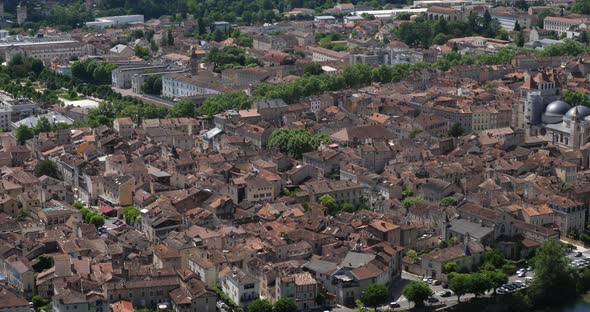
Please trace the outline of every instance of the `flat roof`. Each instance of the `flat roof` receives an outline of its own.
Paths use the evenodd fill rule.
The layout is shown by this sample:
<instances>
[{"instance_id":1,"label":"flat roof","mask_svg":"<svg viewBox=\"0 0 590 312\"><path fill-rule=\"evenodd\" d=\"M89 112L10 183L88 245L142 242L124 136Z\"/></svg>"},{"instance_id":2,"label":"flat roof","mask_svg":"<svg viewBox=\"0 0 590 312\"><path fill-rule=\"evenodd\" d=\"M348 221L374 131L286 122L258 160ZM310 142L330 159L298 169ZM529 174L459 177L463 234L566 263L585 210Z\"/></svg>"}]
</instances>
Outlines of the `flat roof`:
<instances>
[{"instance_id":1,"label":"flat roof","mask_svg":"<svg viewBox=\"0 0 590 312\"><path fill-rule=\"evenodd\" d=\"M38 46L55 44L76 43L80 43L80 42L73 40L61 40L59 41L52 41L32 42L10 42L0 41L0 47L21 46Z\"/></svg>"}]
</instances>

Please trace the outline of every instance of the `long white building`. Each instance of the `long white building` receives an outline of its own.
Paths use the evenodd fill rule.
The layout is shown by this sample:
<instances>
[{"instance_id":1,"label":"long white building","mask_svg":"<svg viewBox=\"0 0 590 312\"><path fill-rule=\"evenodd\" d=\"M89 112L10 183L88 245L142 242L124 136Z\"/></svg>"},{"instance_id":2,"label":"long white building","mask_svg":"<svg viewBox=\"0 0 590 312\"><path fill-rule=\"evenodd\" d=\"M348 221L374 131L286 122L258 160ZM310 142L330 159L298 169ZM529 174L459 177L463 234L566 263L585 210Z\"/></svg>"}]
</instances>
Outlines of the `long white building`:
<instances>
[{"instance_id":1,"label":"long white building","mask_svg":"<svg viewBox=\"0 0 590 312\"><path fill-rule=\"evenodd\" d=\"M144 23L144 15L124 15L122 16L113 16L96 18L95 21L85 23L88 28L89 27L103 28L136 23Z\"/></svg>"},{"instance_id":2,"label":"long white building","mask_svg":"<svg viewBox=\"0 0 590 312\"><path fill-rule=\"evenodd\" d=\"M169 98L179 98L197 96L202 96L219 94L223 93L224 87L223 85L217 85L209 82L200 75L192 75L189 73L179 73L173 74L164 75L162 79L162 96Z\"/></svg>"}]
</instances>

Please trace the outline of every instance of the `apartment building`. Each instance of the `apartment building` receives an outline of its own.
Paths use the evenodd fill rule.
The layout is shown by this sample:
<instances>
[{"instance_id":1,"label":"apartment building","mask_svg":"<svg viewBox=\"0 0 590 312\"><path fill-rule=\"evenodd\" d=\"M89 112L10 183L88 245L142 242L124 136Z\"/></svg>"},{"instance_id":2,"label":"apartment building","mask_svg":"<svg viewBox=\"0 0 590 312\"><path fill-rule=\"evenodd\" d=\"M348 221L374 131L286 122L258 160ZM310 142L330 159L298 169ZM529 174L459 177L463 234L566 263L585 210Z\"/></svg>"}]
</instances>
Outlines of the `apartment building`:
<instances>
[{"instance_id":1,"label":"apartment building","mask_svg":"<svg viewBox=\"0 0 590 312\"><path fill-rule=\"evenodd\" d=\"M79 57L96 54L96 50L93 45L87 44L72 40L66 40L62 41L52 41L30 42L13 42L0 44L0 53L4 52L5 60L11 60L16 54L20 54L26 57L31 57L42 60L45 64L49 64L53 59L64 59L68 60L73 57Z\"/></svg>"},{"instance_id":2,"label":"apartment building","mask_svg":"<svg viewBox=\"0 0 590 312\"><path fill-rule=\"evenodd\" d=\"M363 196L364 186L348 181L321 180L307 183L302 186L301 188L308 192L311 198L316 202L324 195L330 195L339 204L348 203L357 206L361 203Z\"/></svg>"},{"instance_id":3,"label":"apartment building","mask_svg":"<svg viewBox=\"0 0 590 312\"><path fill-rule=\"evenodd\" d=\"M164 71L167 67L167 65L148 66L144 66L142 63L138 65L132 65L120 66L112 71L111 76L112 83L112 87L117 88L124 89L128 89L132 87L132 78L136 75L143 74L149 72L151 73Z\"/></svg>"},{"instance_id":4,"label":"apartment building","mask_svg":"<svg viewBox=\"0 0 590 312\"><path fill-rule=\"evenodd\" d=\"M186 73L178 73L176 74L168 74L163 76L162 83L162 96L169 98L178 98L198 96L203 96L221 94L225 88L220 84L213 83L205 77L198 75L194 76Z\"/></svg>"},{"instance_id":5,"label":"apartment building","mask_svg":"<svg viewBox=\"0 0 590 312\"><path fill-rule=\"evenodd\" d=\"M319 290L318 283L309 272L301 272L303 273L290 274L286 274L276 277L276 299L287 297L292 298L297 303L298 310L307 311L313 309L317 306L316 300Z\"/></svg>"},{"instance_id":6,"label":"apartment building","mask_svg":"<svg viewBox=\"0 0 590 312\"><path fill-rule=\"evenodd\" d=\"M312 62L322 62L337 61L344 62L348 58L348 54L343 52L339 52L327 49L321 47L317 47L313 46L314 47L308 47L308 51L312 52Z\"/></svg>"},{"instance_id":7,"label":"apartment building","mask_svg":"<svg viewBox=\"0 0 590 312\"><path fill-rule=\"evenodd\" d=\"M259 298L260 288L260 284L259 279L252 275L243 271L236 267L228 267L219 273L222 291L229 296L232 301L242 308L246 308L252 301Z\"/></svg>"},{"instance_id":8,"label":"apartment building","mask_svg":"<svg viewBox=\"0 0 590 312\"><path fill-rule=\"evenodd\" d=\"M544 20L544 30L555 31L560 35L567 32L570 28L579 26L587 21L587 18L572 18L553 16L547 16Z\"/></svg>"}]
</instances>

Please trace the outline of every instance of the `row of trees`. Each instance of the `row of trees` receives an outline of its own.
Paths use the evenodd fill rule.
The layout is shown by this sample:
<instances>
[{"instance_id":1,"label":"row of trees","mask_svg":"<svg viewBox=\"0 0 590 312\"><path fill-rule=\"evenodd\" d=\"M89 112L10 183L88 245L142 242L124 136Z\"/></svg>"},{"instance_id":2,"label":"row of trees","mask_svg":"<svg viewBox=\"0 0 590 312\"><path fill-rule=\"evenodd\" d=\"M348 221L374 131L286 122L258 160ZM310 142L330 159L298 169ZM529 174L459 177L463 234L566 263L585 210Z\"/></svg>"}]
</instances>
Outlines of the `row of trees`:
<instances>
[{"instance_id":1,"label":"row of trees","mask_svg":"<svg viewBox=\"0 0 590 312\"><path fill-rule=\"evenodd\" d=\"M88 224L92 224L96 226L96 228L98 228L104 225L105 221L105 216L100 213L91 211L91 210L86 207L81 203L76 201L71 205L75 208L79 210L82 216L83 221Z\"/></svg>"},{"instance_id":2,"label":"row of trees","mask_svg":"<svg viewBox=\"0 0 590 312\"><path fill-rule=\"evenodd\" d=\"M295 300L289 297L282 297L273 305L270 301L261 299L257 299L250 303L248 307L248 312L297 312L298 308Z\"/></svg>"},{"instance_id":3,"label":"row of trees","mask_svg":"<svg viewBox=\"0 0 590 312\"><path fill-rule=\"evenodd\" d=\"M207 57L208 61L214 64L214 71L219 72L225 69L240 68L245 66L250 67L261 66L262 64L255 58L247 56L244 49L236 46L226 46L221 49L215 47L211 48Z\"/></svg>"},{"instance_id":4,"label":"row of trees","mask_svg":"<svg viewBox=\"0 0 590 312\"><path fill-rule=\"evenodd\" d=\"M334 198L330 195L329 194L325 194L318 199L319 203L325 208L328 214L333 216L337 214L338 212L343 211L347 212L352 213L358 210L352 204L348 203L346 203L338 204Z\"/></svg>"},{"instance_id":5,"label":"row of trees","mask_svg":"<svg viewBox=\"0 0 590 312\"><path fill-rule=\"evenodd\" d=\"M502 30L497 19L493 19L487 10L483 16L474 13L470 14L466 22L460 21L456 21L450 22L443 19L436 21L426 20L426 17L419 17L414 23L404 23L397 29L396 34L400 40L413 47L418 47L427 48L434 44L443 45L450 39L460 37L475 35L480 35L491 38L497 37L500 39L508 40L508 33Z\"/></svg>"},{"instance_id":6,"label":"row of trees","mask_svg":"<svg viewBox=\"0 0 590 312\"><path fill-rule=\"evenodd\" d=\"M106 62L98 62L93 59L89 58L82 61L78 61L72 64L71 68L72 76L85 82L96 84L110 84L111 80L111 74L114 69L117 68L117 65Z\"/></svg>"},{"instance_id":7,"label":"row of trees","mask_svg":"<svg viewBox=\"0 0 590 312\"><path fill-rule=\"evenodd\" d=\"M299 128L295 129L280 128L273 131L269 139L269 146L279 148L282 152L286 153L291 157L297 159L301 159L302 155L305 153L313 151L317 149L321 143L326 143L330 142L330 138L326 135L315 135L304 129Z\"/></svg>"},{"instance_id":8,"label":"row of trees","mask_svg":"<svg viewBox=\"0 0 590 312\"><path fill-rule=\"evenodd\" d=\"M535 255L529 262L535 272L535 276L530 286L514 296L516 306L514 310L532 310L536 308L543 308L559 306L590 290L590 268L580 271L572 266L567 255L567 246L555 240L547 240L537 251ZM493 250L485 253L484 263L477 272L456 272L457 265L451 262L443 268L448 275L450 289L454 291L460 302L460 296L471 293L477 296L484 294L488 290L499 287L508 281L508 274L514 274L515 266L507 262L500 252ZM412 282L404 288L403 293L406 298L417 305L421 305L425 299L432 294L428 285L421 282Z\"/></svg>"}]
</instances>

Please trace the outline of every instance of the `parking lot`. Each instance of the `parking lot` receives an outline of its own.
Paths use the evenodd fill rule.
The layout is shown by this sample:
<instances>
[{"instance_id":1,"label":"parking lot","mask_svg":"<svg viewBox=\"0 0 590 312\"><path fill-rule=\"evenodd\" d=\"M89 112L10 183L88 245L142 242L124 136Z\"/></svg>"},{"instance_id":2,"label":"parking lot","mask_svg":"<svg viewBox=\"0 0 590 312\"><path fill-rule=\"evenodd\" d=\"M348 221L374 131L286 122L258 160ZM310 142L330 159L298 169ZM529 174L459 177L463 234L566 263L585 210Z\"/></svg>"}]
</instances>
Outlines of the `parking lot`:
<instances>
[{"instance_id":1,"label":"parking lot","mask_svg":"<svg viewBox=\"0 0 590 312\"><path fill-rule=\"evenodd\" d=\"M443 304L448 306L457 304L457 298L453 292L449 289L448 289L444 283L438 283L407 272L402 272L402 282L394 288L394 296L396 304L394 310L403 310L411 308L412 304L401 294L401 291L405 285L411 281L422 281L427 282L435 295L431 296L436 298L426 304L439 305ZM497 293L499 295L513 292L527 287L527 283L530 283L534 277L534 271L530 268L521 268L516 274L509 276L509 280L508 283L499 288L507 287ZM466 294L461 297L461 301L467 301L475 296L472 294ZM494 290L489 290L484 296L490 296L494 294ZM588 260L590 266L590 257ZM386 308L384 305L383 310Z\"/></svg>"}]
</instances>

